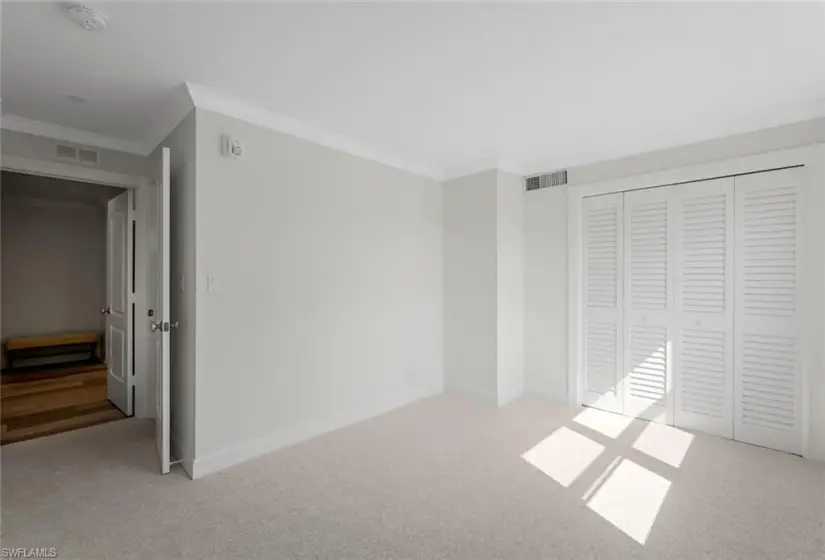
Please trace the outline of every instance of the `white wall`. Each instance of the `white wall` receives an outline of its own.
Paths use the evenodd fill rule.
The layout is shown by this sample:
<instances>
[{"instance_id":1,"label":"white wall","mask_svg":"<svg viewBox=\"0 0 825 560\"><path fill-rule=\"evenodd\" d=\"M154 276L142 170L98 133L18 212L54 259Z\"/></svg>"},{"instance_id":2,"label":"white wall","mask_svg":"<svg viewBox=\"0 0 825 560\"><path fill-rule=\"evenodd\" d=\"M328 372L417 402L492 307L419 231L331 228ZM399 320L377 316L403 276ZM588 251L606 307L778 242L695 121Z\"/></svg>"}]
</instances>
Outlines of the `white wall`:
<instances>
[{"instance_id":1,"label":"white wall","mask_svg":"<svg viewBox=\"0 0 825 560\"><path fill-rule=\"evenodd\" d=\"M549 188L525 194L525 383L527 393L547 395L562 402L567 400L568 343L567 306L567 191L563 188ZM575 189L576 185L721 160L747 155L806 145L825 141L825 118L708 141L695 144L572 168L568 170L569 184L567 189Z\"/></svg>"},{"instance_id":2,"label":"white wall","mask_svg":"<svg viewBox=\"0 0 825 560\"><path fill-rule=\"evenodd\" d=\"M373 416L443 390L442 335L442 215L439 183L235 119L198 109L196 113L197 155L196 221L197 241L197 352L195 477L297 441ZM244 142L244 157L237 160L220 156L220 135L231 134ZM207 291L207 276L215 279Z\"/></svg>"},{"instance_id":3,"label":"white wall","mask_svg":"<svg viewBox=\"0 0 825 560\"><path fill-rule=\"evenodd\" d=\"M103 205L50 199L8 196L13 185L20 180L35 182L39 179L4 173L4 193L2 207L2 321L4 337L46 334L77 331L103 332L104 324L100 310L106 303L105 257L106 253L106 213Z\"/></svg>"},{"instance_id":4,"label":"white wall","mask_svg":"<svg viewBox=\"0 0 825 560\"><path fill-rule=\"evenodd\" d=\"M444 207L444 264L445 384L452 391L478 397L502 405L522 395L524 387L524 249L523 178L494 169L445 182L443 187Z\"/></svg>"},{"instance_id":5,"label":"white wall","mask_svg":"<svg viewBox=\"0 0 825 560\"><path fill-rule=\"evenodd\" d=\"M498 390L497 369L498 350L497 339L497 171L488 171L445 182L443 186L444 234L444 355L445 384L450 390L497 401Z\"/></svg>"},{"instance_id":6,"label":"white wall","mask_svg":"<svg viewBox=\"0 0 825 560\"><path fill-rule=\"evenodd\" d=\"M170 396L172 456L183 461L184 467L191 476L195 453L196 314L196 248L195 244L196 194L196 115L193 109L160 145L170 148L171 170L170 211L171 233L170 245L171 275L170 295L171 301L170 317L173 322L178 321L179 327L171 332L171 359ZM159 294L153 286L150 299L157 301Z\"/></svg>"},{"instance_id":7,"label":"white wall","mask_svg":"<svg viewBox=\"0 0 825 560\"><path fill-rule=\"evenodd\" d=\"M498 405L502 405L519 397L524 393L524 372L525 366L524 341L524 181L522 177L499 171L497 177L497 328Z\"/></svg>"},{"instance_id":8,"label":"white wall","mask_svg":"<svg viewBox=\"0 0 825 560\"><path fill-rule=\"evenodd\" d=\"M567 223L567 200L565 187L555 187L524 193L525 231L524 283L525 289L525 393L545 396L564 402L567 397Z\"/></svg>"}]
</instances>

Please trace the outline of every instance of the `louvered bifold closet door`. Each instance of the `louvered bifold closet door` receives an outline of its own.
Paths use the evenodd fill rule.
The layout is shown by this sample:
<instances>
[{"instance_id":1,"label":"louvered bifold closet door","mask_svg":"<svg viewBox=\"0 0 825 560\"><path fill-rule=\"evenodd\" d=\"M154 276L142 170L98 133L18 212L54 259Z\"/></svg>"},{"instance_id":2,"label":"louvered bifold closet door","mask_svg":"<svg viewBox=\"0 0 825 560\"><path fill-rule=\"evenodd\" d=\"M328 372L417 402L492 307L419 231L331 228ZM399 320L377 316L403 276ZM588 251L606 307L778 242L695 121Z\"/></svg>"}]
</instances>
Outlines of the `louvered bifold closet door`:
<instances>
[{"instance_id":1,"label":"louvered bifold closet door","mask_svg":"<svg viewBox=\"0 0 825 560\"><path fill-rule=\"evenodd\" d=\"M736 195L737 237L736 241L735 396L734 437L738 440L795 453L801 453L801 370L799 284L801 278L800 263L800 169L788 169L736 177Z\"/></svg>"},{"instance_id":2,"label":"louvered bifold closet door","mask_svg":"<svg viewBox=\"0 0 825 560\"><path fill-rule=\"evenodd\" d=\"M623 398L624 414L664 422L669 422L671 362L669 346L673 297L673 272L671 242L672 187L662 187L625 193L624 206L624 244L623 353Z\"/></svg>"},{"instance_id":3,"label":"louvered bifold closet door","mask_svg":"<svg viewBox=\"0 0 825 560\"><path fill-rule=\"evenodd\" d=\"M733 434L734 264L734 179L727 178L694 183L676 187L675 259L676 269L676 319L678 327L673 346L674 360L674 425L730 438Z\"/></svg>"},{"instance_id":4,"label":"louvered bifold closet door","mask_svg":"<svg viewBox=\"0 0 825 560\"><path fill-rule=\"evenodd\" d=\"M621 385L621 350L622 230L622 194L612 194L587 198L582 200L583 232L583 295L584 337L583 360L584 365L583 388L583 404L615 412L622 412Z\"/></svg>"}]
</instances>

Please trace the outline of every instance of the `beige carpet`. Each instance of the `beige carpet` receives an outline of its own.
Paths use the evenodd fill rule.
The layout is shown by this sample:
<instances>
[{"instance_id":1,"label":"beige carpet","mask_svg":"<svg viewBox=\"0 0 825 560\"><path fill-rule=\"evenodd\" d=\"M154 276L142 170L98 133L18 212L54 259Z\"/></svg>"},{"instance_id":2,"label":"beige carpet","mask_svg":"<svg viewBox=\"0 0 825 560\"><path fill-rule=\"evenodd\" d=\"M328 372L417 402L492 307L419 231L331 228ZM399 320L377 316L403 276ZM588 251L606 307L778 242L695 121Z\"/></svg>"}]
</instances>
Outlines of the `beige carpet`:
<instances>
[{"instance_id":1,"label":"beige carpet","mask_svg":"<svg viewBox=\"0 0 825 560\"><path fill-rule=\"evenodd\" d=\"M618 558L823 559L825 470L821 466L783 453L635 421L626 426L620 417L564 408L534 400L523 400L502 409L445 395L428 400L194 482L178 471L164 477L156 475L151 425L129 420L3 447L2 452L2 547L56 547L61 558L176 558L483 559Z\"/></svg>"}]
</instances>

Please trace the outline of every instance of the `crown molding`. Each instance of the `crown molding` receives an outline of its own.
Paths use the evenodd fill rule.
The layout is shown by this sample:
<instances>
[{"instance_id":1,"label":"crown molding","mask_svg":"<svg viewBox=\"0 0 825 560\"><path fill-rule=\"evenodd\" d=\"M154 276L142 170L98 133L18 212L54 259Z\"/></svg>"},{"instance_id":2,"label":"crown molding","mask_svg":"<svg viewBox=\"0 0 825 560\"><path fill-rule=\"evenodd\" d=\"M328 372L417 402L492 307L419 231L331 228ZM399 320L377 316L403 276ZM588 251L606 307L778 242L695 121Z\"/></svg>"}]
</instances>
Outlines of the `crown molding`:
<instances>
[{"instance_id":1,"label":"crown molding","mask_svg":"<svg viewBox=\"0 0 825 560\"><path fill-rule=\"evenodd\" d=\"M403 159L303 121L270 111L198 84L184 82L172 92L142 141L138 142L102 135L82 130L29 119L15 115L3 115L0 119L0 128L97 148L112 150L144 156L150 155L195 107L213 111L359 157L439 181L446 181L494 169L522 176L559 168L586 165L595 161L567 161L563 167L555 157L529 161L520 161L498 157L486 157L443 169ZM780 106L761 112L758 119L746 121L752 126L744 126L734 120L709 137L713 139L825 117L825 98L815 98L806 102ZM647 152L646 150L632 150L603 155L594 162L617 159ZM671 148L709 140L707 135L699 137L689 134Z\"/></svg>"},{"instance_id":2,"label":"crown molding","mask_svg":"<svg viewBox=\"0 0 825 560\"><path fill-rule=\"evenodd\" d=\"M391 154L380 151L343 136L293 118L273 112L222 94L211 89L197 84L187 83L186 85L195 107L216 112L263 127L280 132L359 157L374 161L418 175L441 181L445 175L441 169L408 161Z\"/></svg>"},{"instance_id":3,"label":"crown molding","mask_svg":"<svg viewBox=\"0 0 825 560\"><path fill-rule=\"evenodd\" d=\"M147 156L175 129L194 107L212 111L309 141L317 144L412 173L439 181L444 179L443 169L408 161L391 154L373 148L346 137L288 116L276 113L223 94L202 85L186 82L168 95L168 100L141 142L135 142L102 135L68 127L28 119L14 115L4 115L0 121L0 128L46 137L71 143Z\"/></svg>"},{"instance_id":4,"label":"crown molding","mask_svg":"<svg viewBox=\"0 0 825 560\"><path fill-rule=\"evenodd\" d=\"M98 134L78 129L34 120L10 114L0 116L0 128L7 130L41 136L75 144L141 155L145 155L143 145L140 143Z\"/></svg>"}]
</instances>

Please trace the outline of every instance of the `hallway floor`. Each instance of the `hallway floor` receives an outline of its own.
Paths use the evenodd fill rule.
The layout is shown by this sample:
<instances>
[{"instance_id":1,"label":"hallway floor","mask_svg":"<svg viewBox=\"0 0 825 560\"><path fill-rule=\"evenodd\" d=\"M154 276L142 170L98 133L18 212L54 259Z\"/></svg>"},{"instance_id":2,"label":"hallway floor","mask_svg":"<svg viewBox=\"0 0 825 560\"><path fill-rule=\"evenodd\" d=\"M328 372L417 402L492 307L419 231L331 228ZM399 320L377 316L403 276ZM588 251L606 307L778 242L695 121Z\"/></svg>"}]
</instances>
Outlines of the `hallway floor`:
<instances>
[{"instance_id":1,"label":"hallway floor","mask_svg":"<svg viewBox=\"0 0 825 560\"><path fill-rule=\"evenodd\" d=\"M0 417L2 424L0 439L3 445L77 429L121 419L125 417L107 398L106 381L106 366L102 364L87 364L13 372L4 372L0 378Z\"/></svg>"}]
</instances>

